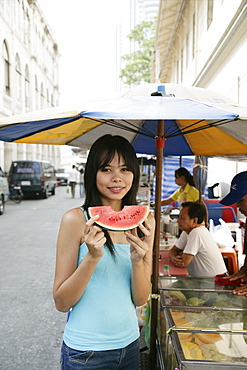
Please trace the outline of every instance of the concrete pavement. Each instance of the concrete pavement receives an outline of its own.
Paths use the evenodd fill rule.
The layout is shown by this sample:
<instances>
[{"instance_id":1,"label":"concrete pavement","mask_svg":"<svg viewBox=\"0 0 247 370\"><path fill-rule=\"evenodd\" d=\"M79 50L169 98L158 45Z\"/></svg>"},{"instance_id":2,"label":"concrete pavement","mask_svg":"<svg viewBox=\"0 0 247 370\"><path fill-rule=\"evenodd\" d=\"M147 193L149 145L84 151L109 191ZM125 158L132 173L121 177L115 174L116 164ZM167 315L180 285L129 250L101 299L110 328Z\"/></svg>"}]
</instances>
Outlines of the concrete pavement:
<instances>
[{"instance_id":1,"label":"concrete pavement","mask_svg":"<svg viewBox=\"0 0 247 370\"><path fill-rule=\"evenodd\" d=\"M59 360L63 331L66 320L66 315L57 311L54 306L52 295L52 290L55 260L55 245L61 217L66 210L81 205L82 201L79 197L79 189L77 185L76 196L73 200L70 194L66 193L66 187L56 187L56 195L45 199L33 199L23 200L21 204L15 204L10 200L6 205L5 214L0 217L0 291L1 295L0 302L0 370L54 370L59 369Z\"/></svg>"}]
</instances>

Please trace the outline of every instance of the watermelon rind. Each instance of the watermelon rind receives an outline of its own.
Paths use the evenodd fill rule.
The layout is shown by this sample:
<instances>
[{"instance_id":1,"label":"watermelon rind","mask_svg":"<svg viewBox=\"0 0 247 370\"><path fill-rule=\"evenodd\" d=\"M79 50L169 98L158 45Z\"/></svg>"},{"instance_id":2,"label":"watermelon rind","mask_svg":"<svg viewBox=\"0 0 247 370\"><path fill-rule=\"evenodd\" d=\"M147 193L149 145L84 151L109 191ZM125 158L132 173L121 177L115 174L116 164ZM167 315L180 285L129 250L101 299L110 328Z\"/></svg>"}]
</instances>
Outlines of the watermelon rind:
<instances>
[{"instance_id":1,"label":"watermelon rind","mask_svg":"<svg viewBox=\"0 0 247 370\"><path fill-rule=\"evenodd\" d=\"M126 206L120 211L115 211L109 206L101 206L89 207L88 210L90 217L93 217L99 214L99 218L94 222L100 226L104 229L112 231L121 231L130 230L135 228L147 218L149 211L149 207L146 205L134 205L132 206Z\"/></svg>"}]
</instances>

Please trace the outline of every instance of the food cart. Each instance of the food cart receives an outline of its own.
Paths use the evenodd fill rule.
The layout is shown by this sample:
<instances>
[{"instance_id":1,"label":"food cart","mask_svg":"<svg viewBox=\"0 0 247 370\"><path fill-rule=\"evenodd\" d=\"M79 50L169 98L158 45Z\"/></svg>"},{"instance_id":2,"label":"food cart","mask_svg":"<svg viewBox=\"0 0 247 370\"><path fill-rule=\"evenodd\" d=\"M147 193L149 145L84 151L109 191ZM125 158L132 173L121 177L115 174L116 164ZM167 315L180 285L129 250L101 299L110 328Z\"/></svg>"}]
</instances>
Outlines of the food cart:
<instances>
[{"instance_id":1,"label":"food cart","mask_svg":"<svg viewBox=\"0 0 247 370\"><path fill-rule=\"evenodd\" d=\"M186 276L161 276L159 280L160 301L158 317L157 339L158 356L161 370L173 370L177 369L184 370L213 370L217 369L221 370L225 370L229 369L238 370L247 368L247 298L244 296L236 296L232 294L232 287L228 287L216 285L213 278L198 278Z\"/></svg>"}]
</instances>

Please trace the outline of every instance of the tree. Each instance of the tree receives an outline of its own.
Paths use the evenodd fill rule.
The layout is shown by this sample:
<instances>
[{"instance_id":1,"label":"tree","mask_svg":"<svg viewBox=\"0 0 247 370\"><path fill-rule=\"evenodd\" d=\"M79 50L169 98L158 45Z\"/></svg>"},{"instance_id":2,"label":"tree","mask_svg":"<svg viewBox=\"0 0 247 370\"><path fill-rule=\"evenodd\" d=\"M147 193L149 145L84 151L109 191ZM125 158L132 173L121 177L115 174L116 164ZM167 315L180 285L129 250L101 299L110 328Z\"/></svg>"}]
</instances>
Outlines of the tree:
<instances>
[{"instance_id":1,"label":"tree","mask_svg":"<svg viewBox=\"0 0 247 370\"><path fill-rule=\"evenodd\" d=\"M119 76L123 83L128 86L133 85L137 85L141 82L150 82L151 68L152 64L153 54L155 35L156 21L144 21L139 24L135 26L128 36L129 40L136 43L137 47L137 51L131 52L133 53L123 55L122 60L126 62L125 67L121 69L120 76Z\"/></svg>"}]
</instances>

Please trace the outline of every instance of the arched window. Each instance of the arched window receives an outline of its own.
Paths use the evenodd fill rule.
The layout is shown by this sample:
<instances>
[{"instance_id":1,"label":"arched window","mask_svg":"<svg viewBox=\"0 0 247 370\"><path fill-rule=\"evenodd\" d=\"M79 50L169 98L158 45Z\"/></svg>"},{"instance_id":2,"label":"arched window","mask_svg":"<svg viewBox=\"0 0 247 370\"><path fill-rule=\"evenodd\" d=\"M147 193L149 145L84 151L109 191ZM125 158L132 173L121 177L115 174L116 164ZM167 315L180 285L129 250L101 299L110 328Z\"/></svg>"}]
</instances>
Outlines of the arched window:
<instances>
[{"instance_id":1,"label":"arched window","mask_svg":"<svg viewBox=\"0 0 247 370\"><path fill-rule=\"evenodd\" d=\"M18 54L16 54L15 61L15 66L16 84L16 97L18 101L21 101L21 70L20 59Z\"/></svg>"},{"instance_id":2,"label":"arched window","mask_svg":"<svg viewBox=\"0 0 247 370\"><path fill-rule=\"evenodd\" d=\"M208 0L207 3L207 28L209 28L213 20L214 3L214 0Z\"/></svg>"},{"instance_id":3,"label":"arched window","mask_svg":"<svg viewBox=\"0 0 247 370\"><path fill-rule=\"evenodd\" d=\"M49 91L47 87L46 92L46 97L47 103L47 107L50 107L50 102Z\"/></svg>"},{"instance_id":4,"label":"arched window","mask_svg":"<svg viewBox=\"0 0 247 370\"><path fill-rule=\"evenodd\" d=\"M4 68L4 92L8 95L10 95L10 65L9 54L6 42L5 40L3 43L3 50Z\"/></svg>"},{"instance_id":5,"label":"arched window","mask_svg":"<svg viewBox=\"0 0 247 370\"><path fill-rule=\"evenodd\" d=\"M36 110L39 109L39 95L38 80L36 74L35 77L35 108Z\"/></svg>"},{"instance_id":6,"label":"arched window","mask_svg":"<svg viewBox=\"0 0 247 370\"><path fill-rule=\"evenodd\" d=\"M27 65L26 64L25 71L25 106L26 108L30 108L30 83L29 70Z\"/></svg>"},{"instance_id":7,"label":"arched window","mask_svg":"<svg viewBox=\"0 0 247 370\"><path fill-rule=\"evenodd\" d=\"M30 43L30 20L29 15L27 10L24 14L24 40L25 44L29 45Z\"/></svg>"},{"instance_id":8,"label":"arched window","mask_svg":"<svg viewBox=\"0 0 247 370\"><path fill-rule=\"evenodd\" d=\"M43 84L42 82L41 84L41 91L40 89L41 97L41 108L42 110L45 106L44 102L45 103L44 89Z\"/></svg>"}]
</instances>

